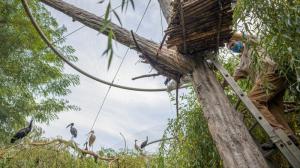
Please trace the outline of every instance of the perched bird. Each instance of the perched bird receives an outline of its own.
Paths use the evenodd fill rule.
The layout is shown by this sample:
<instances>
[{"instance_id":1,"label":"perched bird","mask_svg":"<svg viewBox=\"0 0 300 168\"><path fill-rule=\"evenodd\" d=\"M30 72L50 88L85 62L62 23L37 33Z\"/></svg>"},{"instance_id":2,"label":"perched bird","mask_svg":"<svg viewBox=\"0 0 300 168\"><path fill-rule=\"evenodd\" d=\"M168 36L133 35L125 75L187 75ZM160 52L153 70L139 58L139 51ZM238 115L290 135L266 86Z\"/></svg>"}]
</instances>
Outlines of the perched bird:
<instances>
[{"instance_id":1,"label":"perched bird","mask_svg":"<svg viewBox=\"0 0 300 168\"><path fill-rule=\"evenodd\" d=\"M28 127L24 128L20 130L15 134L11 140L11 143L14 143L16 140L24 138L32 129L32 125L33 119L31 119L31 120Z\"/></svg>"},{"instance_id":2,"label":"perched bird","mask_svg":"<svg viewBox=\"0 0 300 168\"><path fill-rule=\"evenodd\" d=\"M147 145L148 141L148 136L147 136L145 141L141 143L140 149L141 148L142 149Z\"/></svg>"},{"instance_id":3,"label":"perched bird","mask_svg":"<svg viewBox=\"0 0 300 168\"><path fill-rule=\"evenodd\" d=\"M95 142L96 136L94 135L94 131L92 130L88 133L90 134L89 139L89 147L91 148L92 147L94 142Z\"/></svg>"},{"instance_id":4,"label":"perched bird","mask_svg":"<svg viewBox=\"0 0 300 168\"><path fill-rule=\"evenodd\" d=\"M70 123L66 128L70 127L70 132L72 136L71 140L72 139L77 137L77 129L74 127L74 123Z\"/></svg>"},{"instance_id":5,"label":"perched bird","mask_svg":"<svg viewBox=\"0 0 300 168\"><path fill-rule=\"evenodd\" d=\"M86 142L84 143L85 149L86 150L88 150L88 142Z\"/></svg>"},{"instance_id":6,"label":"perched bird","mask_svg":"<svg viewBox=\"0 0 300 168\"><path fill-rule=\"evenodd\" d=\"M137 140L135 140L135 145L134 146L136 150L140 152L141 150L142 149L138 146L140 145L137 145Z\"/></svg>"}]
</instances>

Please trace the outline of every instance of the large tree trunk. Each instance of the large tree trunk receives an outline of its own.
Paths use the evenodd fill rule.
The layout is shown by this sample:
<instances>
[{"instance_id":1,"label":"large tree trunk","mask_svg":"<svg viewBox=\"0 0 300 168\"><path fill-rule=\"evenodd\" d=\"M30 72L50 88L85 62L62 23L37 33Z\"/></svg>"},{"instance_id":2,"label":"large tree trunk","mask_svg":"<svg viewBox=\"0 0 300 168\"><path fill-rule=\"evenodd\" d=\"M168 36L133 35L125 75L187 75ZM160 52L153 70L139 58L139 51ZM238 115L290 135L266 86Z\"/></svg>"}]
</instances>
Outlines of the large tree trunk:
<instances>
[{"instance_id":1,"label":"large tree trunk","mask_svg":"<svg viewBox=\"0 0 300 168\"><path fill-rule=\"evenodd\" d=\"M236 168L247 167L251 167L255 168L260 167L268 167L262 155L258 149L236 111L232 108L223 90L217 81L213 73L204 62L195 63L187 59L173 50L163 47L161 54L156 56L158 44L137 35L135 35L144 53L154 59L161 64L164 65L173 70L185 74L183 73L193 72L193 84L204 112L206 118L208 122L208 126L211 134L217 146L220 155L223 160L224 167ZM95 15L60 0L40 0L44 3L68 15L76 20L93 29L99 31L99 29L103 23L103 19ZM112 23L112 28L116 36L117 41L127 46L134 47L134 42L131 37L130 32ZM170 17L170 10L163 8L169 8L170 0L159 0L161 6L164 12L164 16Z\"/></svg>"},{"instance_id":2,"label":"large tree trunk","mask_svg":"<svg viewBox=\"0 0 300 168\"><path fill-rule=\"evenodd\" d=\"M197 94L198 99L202 106L205 118L207 119L209 130L214 140L225 167L234 168L232 167L240 168L244 167L261 168L268 167L266 162L262 154L258 149L244 124L238 114L231 105L222 88L216 79L214 74L204 62L199 62L193 72L193 85Z\"/></svg>"}]
</instances>

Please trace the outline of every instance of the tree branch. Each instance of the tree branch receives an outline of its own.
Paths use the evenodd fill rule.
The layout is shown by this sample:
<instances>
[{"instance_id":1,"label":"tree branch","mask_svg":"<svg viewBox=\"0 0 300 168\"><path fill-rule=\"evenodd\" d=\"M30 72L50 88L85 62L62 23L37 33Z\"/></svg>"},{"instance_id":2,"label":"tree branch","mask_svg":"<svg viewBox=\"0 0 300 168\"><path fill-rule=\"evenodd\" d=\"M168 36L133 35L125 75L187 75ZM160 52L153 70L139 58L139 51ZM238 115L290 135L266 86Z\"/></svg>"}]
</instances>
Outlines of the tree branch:
<instances>
[{"instance_id":1,"label":"tree branch","mask_svg":"<svg viewBox=\"0 0 300 168\"><path fill-rule=\"evenodd\" d=\"M56 143L63 144L67 146L72 148L78 152L81 152L83 154L87 154L92 156L96 159L98 159L108 161L116 160L116 158L110 158L102 157L92 151L81 149L79 148L77 144L71 141L67 141L62 139L55 139L51 141L37 142L33 142L29 143L29 145L36 146L43 146L52 144Z\"/></svg>"},{"instance_id":2,"label":"tree branch","mask_svg":"<svg viewBox=\"0 0 300 168\"><path fill-rule=\"evenodd\" d=\"M161 75L162 74L156 73L154 74L148 74L139 76L132 78L132 80L141 79L139 78L153 77Z\"/></svg>"},{"instance_id":3,"label":"tree branch","mask_svg":"<svg viewBox=\"0 0 300 168\"><path fill-rule=\"evenodd\" d=\"M147 143L145 147L152 144L164 141L172 140L173 139L177 139L177 137L169 137L171 138L167 138L159 139L154 141L150 141L152 142Z\"/></svg>"}]
</instances>

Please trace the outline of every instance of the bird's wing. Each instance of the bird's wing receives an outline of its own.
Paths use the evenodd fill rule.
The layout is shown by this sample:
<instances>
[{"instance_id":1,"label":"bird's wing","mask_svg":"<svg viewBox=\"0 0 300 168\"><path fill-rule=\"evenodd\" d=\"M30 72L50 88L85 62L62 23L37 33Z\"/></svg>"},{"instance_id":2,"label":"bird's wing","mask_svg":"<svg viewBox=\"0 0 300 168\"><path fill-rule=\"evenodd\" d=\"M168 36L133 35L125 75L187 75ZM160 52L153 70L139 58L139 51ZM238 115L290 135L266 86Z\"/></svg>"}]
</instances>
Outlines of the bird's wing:
<instances>
[{"instance_id":1,"label":"bird's wing","mask_svg":"<svg viewBox=\"0 0 300 168\"><path fill-rule=\"evenodd\" d=\"M27 135L26 130L26 128L24 128L20 130L13 136L17 138L22 138Z\"/></svg>"},{"instance_id":2,"label":"bird's wing","mask_svg":"<svg viewBox=\"0 0 300 168\"><path fill-rule=\"evenodd\" d=\"M94 135L90 135L89 142L89 146L91 146L94 142L96 138L96 136Z\"/></svg>"},{"instance_id":3,"label":"bird's wing","mask_svg":"<svg viewBox=\"0 0 300 168\"><path fill-rule=\"evenodd\" d=\"M77 138L77 129L75 128L73 128L75 138L76 136Z\"/></svg>"}]
</instances>

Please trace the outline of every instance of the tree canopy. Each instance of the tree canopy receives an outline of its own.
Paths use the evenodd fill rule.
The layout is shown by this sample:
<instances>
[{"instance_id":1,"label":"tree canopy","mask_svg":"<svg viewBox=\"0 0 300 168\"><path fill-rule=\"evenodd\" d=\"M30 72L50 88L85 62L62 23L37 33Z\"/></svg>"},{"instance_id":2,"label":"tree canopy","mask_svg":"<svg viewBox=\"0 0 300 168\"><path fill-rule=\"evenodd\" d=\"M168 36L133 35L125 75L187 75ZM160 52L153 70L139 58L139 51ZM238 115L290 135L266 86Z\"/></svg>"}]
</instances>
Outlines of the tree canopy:
<instances>
[{"instance_id":1,"label":"tree canopy","mask_svg":"<svg viewBox=\"0 0 300 168\"><path fill-rule=\"evenodd\" d=\"M66 110L75 110L79 108L70 104L64 97L71 92L69 87L79 84L79 80L78 76L71 74L67 74L63 72L64 66L63 62L50 50L46 46L42 41L30 23L29 19L24 12L22 5L18 0L5 0L0 2L0 65L0 137L1 141L0 144L8 142L7 137L17 130L26 125L27 118L33 118L38 122L47 122L55 118L57 113ZM61 39L66 28L58 26L57 22L41 4L35 0L30 1L33 13L49 38L53 41L58 41L54 44L72 61L77 61L76 57L72 55L74 49L70 46L63 45L64 40Z\"/></svg>"}]
</instances>

